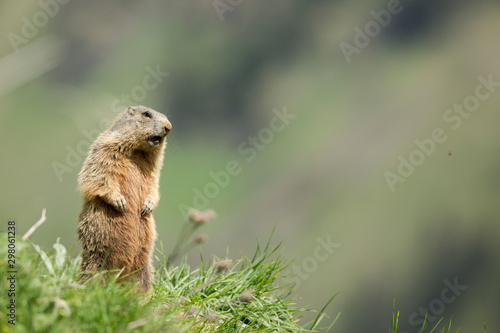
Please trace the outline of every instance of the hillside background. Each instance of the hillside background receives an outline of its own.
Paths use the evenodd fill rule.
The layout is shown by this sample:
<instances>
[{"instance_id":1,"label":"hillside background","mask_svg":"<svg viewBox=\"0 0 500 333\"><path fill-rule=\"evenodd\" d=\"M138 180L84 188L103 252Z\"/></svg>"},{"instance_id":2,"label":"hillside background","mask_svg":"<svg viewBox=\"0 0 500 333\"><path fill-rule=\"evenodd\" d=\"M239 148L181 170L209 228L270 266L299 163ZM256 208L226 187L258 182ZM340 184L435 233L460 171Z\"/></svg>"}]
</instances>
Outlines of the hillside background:
<instances>
[{"instance_id":1,"label":"hillside background","mask_svg":"<svg viewBox=\"0 0 500 333\"><path fill-rule=\"evenodd\" d=\"M474 94L481 76L500 83L500 4L496 1L402 1L400 12L348 62L339 45L343 42L354 45L355 27L363 28L374 19L370 12L387 8L388 1L194 1L67 1L40 1L0 3L0 185L0 220L15 219L21 236L38 218L45 207L48 220L32 237L32 241L48 248L56 239L80 252L75 233L82 200L76 189L78 175L91 137L107 127L107 122L128 105L145 104L167 115L173 124L161 179L162 198L155 214L159 238L169 252L183 223L182 207L205 204L219 212L218 220L204 227L210 241L203 247L204 256L237 258L253 252L257 239L266 240L276 223L275 242L283 242L283 254L301 271L296 275L298 303L320 309L330 296L341 291L328 310L332 318L342 313L333 331L356 333L388 331L394 295L399 309L402 331L417 331L418 309L430 307L439 318L454 315L454 325L466 332L479 332L483 317L492 333L500 331L499 303L500 245L500 152L499 127L500 87L454 129L443 118L449 108ZM387 171L397 174L401 156L406 159L418 148L414 141L428 139L435 128L442 128L447 137L404 182L397 183L392 191L385 177ZM196 200L198 194L234 159L242 169L226 186L216 186L211 199ZM296 117L270 138L268 129L277 112L286 112ZM441 300L447 281L468 287L449 303ZM248 137L262 134L257 154L241 152L251 146ZM325 257L321 244L332 241L336 247ZM195 250L189 255L194 266L200 261Z\"/></svg>"}]
</instances>

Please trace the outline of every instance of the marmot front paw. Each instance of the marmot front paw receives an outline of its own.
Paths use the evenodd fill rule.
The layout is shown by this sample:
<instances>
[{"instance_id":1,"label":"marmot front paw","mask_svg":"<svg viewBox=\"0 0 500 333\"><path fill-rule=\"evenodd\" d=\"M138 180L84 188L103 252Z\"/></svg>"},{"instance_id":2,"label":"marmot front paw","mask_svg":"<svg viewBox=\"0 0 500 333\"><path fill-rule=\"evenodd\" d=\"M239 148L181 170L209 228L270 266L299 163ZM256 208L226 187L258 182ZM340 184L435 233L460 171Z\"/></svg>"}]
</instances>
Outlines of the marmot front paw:
<instances>
[{"instance_id":1,"label":"marmot front paw","mask_svg":"<svg viewBox=\"0 0 500 333\"><path fill-rule=\"evenodd\" d=\"M127 206L125 198L121 195L119 195L117 196L111 200L111 202L114 208L121 212L125 212L127 208L126 206Z\"/></svg>"},{"instance_id":2,"label":"marmot front paw","mask_svg":"<svg viewBox=\"0 0 500 333\"><path fill-rule=\"evenodd\" d=\"M147 197L145 200L143 208L141 212L142 217L143 216L148 214L152 212L154 208L155 204L151 198Z\"/></svg>"}]
</instances>

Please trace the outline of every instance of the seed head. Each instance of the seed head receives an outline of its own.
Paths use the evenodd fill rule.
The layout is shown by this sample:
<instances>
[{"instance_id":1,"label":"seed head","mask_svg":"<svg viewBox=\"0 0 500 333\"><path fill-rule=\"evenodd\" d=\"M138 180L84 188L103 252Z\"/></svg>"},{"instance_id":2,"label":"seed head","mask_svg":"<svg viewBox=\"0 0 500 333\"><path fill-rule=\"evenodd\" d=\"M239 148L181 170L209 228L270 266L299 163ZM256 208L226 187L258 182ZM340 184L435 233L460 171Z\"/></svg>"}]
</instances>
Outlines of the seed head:
<instances>
[{"instance_id":1,"label":"seed head","mask_svg":"<svg viewBox=\"0 0 500 333\"><path fill-rule=\"evenodd\" d=\"M188 216L191 221L196 223L200 220L201 214L202 213L198 210L193 208L191 210L190 208L189 214Z\"/></svg>"},{"instance_id":2,"label":"seed head","mask_svg":"<svg viewBox=\"0 0 500 333\"><path fill-rule=\"evenodd\" d=\"M221 273L230 271L232 265L232 261L230 260L225 260L227 261L222 261L216 264L216 269L217 273Z\"/></svg>"},{"instance_id":3,"label":"seed head","mask_svg":"<svg viewBox=\"0 0 500 333\"><path fill-rule=\"evenodd\" d=\"M252 293L252 292L247 289L248 290L243 291L239 298L240 302L244 302L245 303L252 301L254 297Z\"/></svg>"},{"instance_id":4,"label":"seed head","mask_svg":"<svg viewBox=\"0 0 500 333\"><path fill-rule=\"evenodd\" d=\"M188 216L191 221L199 225L203 224L215 218L217 216L216 215L215 211L210 209L202 211L192 208L194 209L191 209Z\"/></svg>"},{"instance_id":5,"label":"seed head","mask_svg":"<svg viewBox=\"0 0 500 333\"><path fill-rule=\"evenodd\" d=\"M207 234L200 234L195 237L195 242L198 244L202 244L207 242L209 237L208 236Z\"/></svg>"},{"instance_id":6,"label":"seed head","mask_svg":"<svg viewBox=\"0 0 500 333\"><path fill-rule=\"evenodd\" d=\"M217 215L215 211L211 209L210 209L203 211L202 214L203 217L207 222L212 220L216 218Z\"/></svg>"}]
</instances>

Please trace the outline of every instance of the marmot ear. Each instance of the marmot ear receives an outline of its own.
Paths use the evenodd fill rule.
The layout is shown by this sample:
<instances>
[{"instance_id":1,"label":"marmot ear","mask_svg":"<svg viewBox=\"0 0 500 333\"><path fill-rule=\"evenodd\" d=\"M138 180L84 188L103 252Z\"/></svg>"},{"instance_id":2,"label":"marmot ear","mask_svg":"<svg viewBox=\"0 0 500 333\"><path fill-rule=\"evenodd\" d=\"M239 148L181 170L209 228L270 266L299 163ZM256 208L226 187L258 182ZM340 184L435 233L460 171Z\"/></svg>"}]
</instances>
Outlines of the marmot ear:
<instances>
[{"instance_id":1,"label":"marmot ear","mask_svg":"<svg viewBox=\"0 0 500 333\"><path fill-rule=\"evenodd\" d=\"M135 113L136 109L134 106L129 106L127 109L127 113L131 115L133 115Z\"/></svg>"}]
</instances>

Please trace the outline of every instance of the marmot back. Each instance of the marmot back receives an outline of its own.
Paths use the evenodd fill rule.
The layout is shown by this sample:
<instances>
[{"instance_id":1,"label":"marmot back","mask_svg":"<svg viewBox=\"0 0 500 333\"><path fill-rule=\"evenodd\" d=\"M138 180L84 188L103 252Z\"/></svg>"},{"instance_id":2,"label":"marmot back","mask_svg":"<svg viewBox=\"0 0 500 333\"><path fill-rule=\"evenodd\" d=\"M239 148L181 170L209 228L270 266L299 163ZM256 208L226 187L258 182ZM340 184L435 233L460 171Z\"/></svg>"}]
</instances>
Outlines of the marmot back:
<instances>
[{"instance_id":1,"label":"marmot back","mask_svg":"<svg viewBox=\"0 0 500 333\"><path fill-rule=\"evenodd\" d=\"M87 278L93 273L103 269L124 269L122 275L128 279L133 278L143 283L146 289L150 288L152 273L152 256L156 232L154 219L151 213L157 206L159 199L159 178L163 160L166 137L172 127L166 116L149 108L142 106L129 107L117 117L109 129L100 134L90 148L89 154L79 175L79 189L83 195L84 203L79 218L78 237L82 247L82 262L81 269Z\"/></svg>"}]
</instances>

